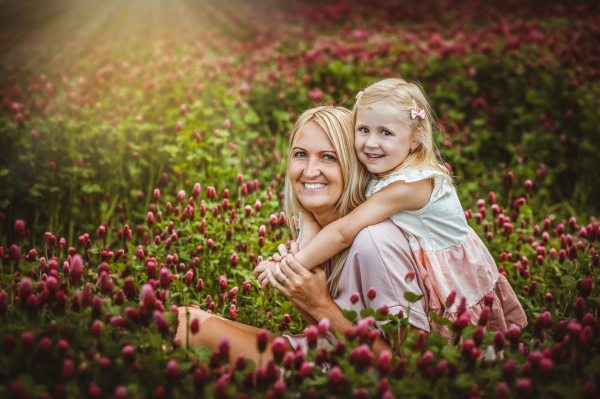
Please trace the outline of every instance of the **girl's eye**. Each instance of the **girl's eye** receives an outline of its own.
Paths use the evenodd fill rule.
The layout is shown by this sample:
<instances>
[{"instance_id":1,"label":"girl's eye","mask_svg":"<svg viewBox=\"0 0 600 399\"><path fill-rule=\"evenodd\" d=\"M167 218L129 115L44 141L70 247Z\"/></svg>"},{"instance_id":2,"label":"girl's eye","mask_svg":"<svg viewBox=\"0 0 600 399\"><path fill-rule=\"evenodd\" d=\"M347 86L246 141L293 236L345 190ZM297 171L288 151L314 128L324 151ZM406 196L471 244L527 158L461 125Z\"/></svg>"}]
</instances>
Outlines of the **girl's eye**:
<instances>
[{"instance_id":1,"label":"girl's eye","mask_svg":"<svg viewBox=\"0 0 600 399\"><path fill-rule=\"evenodd\" d=\"M364 127L360 127L362 128L359 128L359 131L362 133L369 133L368 129Z\"/></svg>"},{"instance_id":2,"label":"girl's eye","mask_svg":"<svg viewBox=\"0 0 600 399\"><path fill-rule=\"evenodd\" d=\"M390 132L386 130L382 130L381 134L384 136L392 135L391 134Z\"/></svg>"}]
</instances>

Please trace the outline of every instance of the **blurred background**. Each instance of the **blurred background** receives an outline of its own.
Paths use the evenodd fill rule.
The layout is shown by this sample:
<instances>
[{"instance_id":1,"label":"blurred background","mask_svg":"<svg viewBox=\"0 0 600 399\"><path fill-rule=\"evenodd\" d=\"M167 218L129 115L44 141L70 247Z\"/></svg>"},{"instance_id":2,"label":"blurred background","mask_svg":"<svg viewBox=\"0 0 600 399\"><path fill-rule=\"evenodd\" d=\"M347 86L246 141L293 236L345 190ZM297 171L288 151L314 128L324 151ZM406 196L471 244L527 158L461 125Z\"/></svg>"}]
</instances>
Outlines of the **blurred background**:
<instances>
[{"instance_id":1,"label":"blurred background","mask_svg":"<svg viewBox=\"0 0 600 399\"><path fill-rule=\"evenodd\" d=\"M588 220L600 210L600 170L598 166L600 85L600 6L598 2L522 1L253 1L0 1L0 243L12 243L14 221L23 218L31 245L41 242L47 230L74 246L78 236L102 225L115 237L124 223L134 226L144 224L156 187L163 191L163 202L173 200L180 189L191 190L195 182L216 187L217 193L239 190L236 178L240 172L264 201L271 189L275 196L281 191L287 144L286 135L298 114L320 102L352 107L356 93L371 83L389 76L420 83L439 119L439 151L455 174L464 209L477 209L475 202L494 192L507 213L530 212L533 223L543 221L547 214L557 221L576 215ZM518 197L527 198L526 207L514 206Z\"/></svg>"}]
</instances>

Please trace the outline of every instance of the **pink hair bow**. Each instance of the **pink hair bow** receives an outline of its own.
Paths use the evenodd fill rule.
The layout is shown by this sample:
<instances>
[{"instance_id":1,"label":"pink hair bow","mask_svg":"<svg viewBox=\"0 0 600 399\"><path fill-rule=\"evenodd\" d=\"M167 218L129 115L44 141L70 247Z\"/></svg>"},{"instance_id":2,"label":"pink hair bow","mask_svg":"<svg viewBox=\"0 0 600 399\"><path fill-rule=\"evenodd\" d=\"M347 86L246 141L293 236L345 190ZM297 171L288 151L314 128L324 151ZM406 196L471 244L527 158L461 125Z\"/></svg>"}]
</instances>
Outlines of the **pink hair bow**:
<instances>
[{"instance_id":1,"label":"pink hair bow","mask_svg":"<svg viewBox=\"0 0 600 399\"><path fill-rule=\"evenodd\" d=\"M354 98L359 99L360 96L362 95L363 91L360 91L356 96L356 97Z\"/></svg>"},{"instance_id":2,"label":"pink hair bow","mask_svg":"<svg viewBox=\"0 0 600 399\"><path fill-rule=\"evenodd\" d=\"M415 109L413 110L411 110L411 119L415 119L417 117L421 118L423 121L425 118L425 114L424 109L420 110L419 111L416 103L414 99L413 100L412 98Z\"/></svg>"}]
</instances>

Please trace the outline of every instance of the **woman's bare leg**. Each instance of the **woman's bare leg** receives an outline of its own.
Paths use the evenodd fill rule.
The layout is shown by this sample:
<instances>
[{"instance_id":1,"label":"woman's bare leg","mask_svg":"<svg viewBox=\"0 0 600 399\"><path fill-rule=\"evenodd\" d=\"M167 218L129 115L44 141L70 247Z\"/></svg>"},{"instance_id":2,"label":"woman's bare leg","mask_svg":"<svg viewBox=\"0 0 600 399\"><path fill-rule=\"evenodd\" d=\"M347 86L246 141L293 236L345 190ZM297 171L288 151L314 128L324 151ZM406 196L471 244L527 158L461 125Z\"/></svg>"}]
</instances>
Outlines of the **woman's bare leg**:
<instances>
[{"instance_id":1,"label":"woman's bare leg","mask_svg":"<svg viewBox=\"0 0 600 399\"><path fill-rule=\"evenodd\" d=\"M257 345L257 335L260 329L220 317L195 308L188 308L190 320L198 319L200 324L200 329L199 333L192 335L191 331L188 330L190 344L192 347L201 346L205 346L213 351L218 348L219 344L223 338L227 338L230 346L230 365L233 368L239 355L243 355L248 359L252 359L258 366L260 356ZM186 307L180 307L178 317L179 326L176 332L175 339L180 339L184 347L186 340ZM273 357L270 344L278 335L268 331L268 344L266 349L262 356L262 366L266 365ZM287 339L285 339L288 350L292 350L292 348Z\"/></svg>"}]
</instances>

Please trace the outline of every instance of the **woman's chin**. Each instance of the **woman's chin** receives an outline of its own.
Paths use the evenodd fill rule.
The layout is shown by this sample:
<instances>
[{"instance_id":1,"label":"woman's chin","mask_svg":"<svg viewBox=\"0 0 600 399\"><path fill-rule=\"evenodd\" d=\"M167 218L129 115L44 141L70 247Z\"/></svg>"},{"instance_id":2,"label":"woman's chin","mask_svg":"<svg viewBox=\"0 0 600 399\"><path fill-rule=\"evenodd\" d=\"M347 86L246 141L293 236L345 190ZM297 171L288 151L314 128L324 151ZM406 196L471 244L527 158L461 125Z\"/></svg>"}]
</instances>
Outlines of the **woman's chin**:
<instances>
[{"instance_id":1,"label":"woman's chin","mask_svg":"<svg viewBox=\"0 0 600 399\"><path fill-rule=\"evenodd\" d=\"M307 195L305 196L299 196L298 199L305 208L309 210L314 211L326 208L330 205L329 201L325 201L313 195Z\"/></svg>"}]
</instances>

